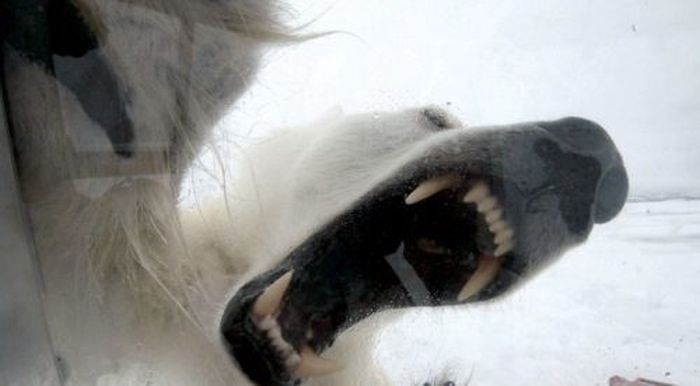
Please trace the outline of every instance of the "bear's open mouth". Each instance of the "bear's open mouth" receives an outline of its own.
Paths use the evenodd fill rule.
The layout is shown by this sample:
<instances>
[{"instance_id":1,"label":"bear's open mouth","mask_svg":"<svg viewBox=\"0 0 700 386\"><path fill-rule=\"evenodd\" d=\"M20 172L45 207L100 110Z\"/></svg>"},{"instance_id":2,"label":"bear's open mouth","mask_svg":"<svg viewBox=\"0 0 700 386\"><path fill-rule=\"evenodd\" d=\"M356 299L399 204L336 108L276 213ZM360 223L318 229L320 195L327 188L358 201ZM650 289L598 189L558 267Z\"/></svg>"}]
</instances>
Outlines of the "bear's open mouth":
<instances>
[{"instance_id":1,"label":"bear's open mouth","mask_svg":"<svg viewBox=\"0 0 700 386\"><path fill-rule=\"evenodd\" d=\"M285 386L299 384L304 378L334 372L340 365L319 357L341 333L373 313L389 308L448 305L492 299L511 289L555 259L563 251L586 240L594 224L607 222L619 213L627 197L628 183L622 160L609 136L598 124L579 118L567 118L556 121L518 124L496 130L486 128L443 131L408 149L390 164L382 166L386 174L372 175L353 191L351 185L345 197L359 197L352 203L331 203L339 186L315 186L295 191L307 209L315 204L348 208L307 237L276 266L242 286L226 306L220 327L224 344L244 373L258 385ZM279 220L288 227L296 219L286 218ZM305 214L295 210L294 214L305 219ZM354 177L365 176L360 169Z\"/></svg>"},{"instance_id":2,"label":"bear's open mouth","mask_svg":"<svg viewBox=\"0 0 700 386\"><path fill-rule=\"evenodd\" d=\"M403 183L362 202L312 236L287 257L277 268L260 276L240 289L225 311L221 329L227 347L245 373L260 385L294 385L304 378L335 372L340 365L319 356L340 333L367 316L382 309L422 305L440 305L487 300L505 291L523 273L512 264L517 238L517 216L511 215L501 199L504 182L490 177L448 173L420 179L421 183Z\"/></svg>"}]
</instances>

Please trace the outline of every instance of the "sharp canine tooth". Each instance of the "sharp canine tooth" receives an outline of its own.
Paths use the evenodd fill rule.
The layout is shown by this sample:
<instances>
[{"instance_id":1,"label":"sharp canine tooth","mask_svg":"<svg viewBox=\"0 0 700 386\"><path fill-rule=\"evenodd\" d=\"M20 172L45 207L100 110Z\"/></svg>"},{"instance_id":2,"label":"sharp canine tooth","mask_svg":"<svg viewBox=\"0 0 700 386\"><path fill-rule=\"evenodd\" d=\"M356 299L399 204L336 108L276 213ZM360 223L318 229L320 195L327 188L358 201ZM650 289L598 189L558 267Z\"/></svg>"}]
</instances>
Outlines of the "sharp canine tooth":
<instances>
[{"instance_id":1,"label":"sharp canine tooth","mask_svg":"<svg viewBox=\"0 0 700 386\"><path fill-rule=\"evenodd\" d=\"M457 177L454 175L444 175L438 177L432 178L423 182L405 198L405 203L408 205L412 205L430 197L439 192L450 187L457 181Z\"/></svg>"},{"instance_id":2,"label":"sharp canine tooth","mask_svg":"<svg viewBox=\"0 0 700 386\"><path fill-rule=\"evenodd\" d=\"M513 230L507 227L498 232L495 237L494 240L495 244L502 244L506 241L511 240L514 234Z\"/></svg>"},{"instance_id":3,"label":"sharp canine tooth","mask_svg":"<svg viewBox=\"0 0 700 386\"><path fill-rule=\"evenodd\" d=\"M300 364L301 360L300 356L299 355L295 353L291 353L285 360L285 366L289 369L295 369Z\"/></svg>"},{"instance_id":4,"label":"sharp canine tooth","mask_svg":"<svg viewBox=\"0 0 700 386\"><path fill-rule=\"evenodd\" d=\"M276 312L287 289L293 275L293 270L290 270L265 289L262 294L258 297L253 306L253 314L259 317L263 318Z\"/></svg>"},{"instance_id":5,"label":"sharp canine tooth","mask_svg":"<svg viewBox=\"0 0 700 386\"><path fill-rule=\"evenodd\" d=\"M282 354L285 358L291 355L294 351L293 347L287 343L285 342L280 342L276 344L277 351Z\"/></svg>"},{"instance_id":6,"label":"sharp canine tooth","mask_svg":"<svg viewBox=\"0 0 700 386\"><path fill-rule=\"evenodd\" d=\"M277 325L276 321L271 317L270 316L266 316L261 320L257 323L257 325L261 330L265 331L269 330L273 328Z\"/></svg>"},{"instance_id":7,"label":"sharp canine tooth","mask_svg":"<svg viewBox=\"0 0 700 386\"><path fill-rule=\"evenodd\" d=\"M294 375L300 378L307 378L312 376L325 375L339 371L341 367L337 362L322 358L315 353L309 346L303 346L300 351L300 361L298 366L294 371Z\"/></svg>"},{"instance_id":8,"label":"sharp canine tooth","mask_svg":"<svg viewBox=\"0 0 700 386\"><path fill-rule=\"evenodd\" d=\"M491 224L500 219L501 219L503 211L502 209L495 209L491 211L485 216L485 221L489 224Z\"/></svg>"},{"instance_id":9,"label":"sharp canine tooth","mask_svg":"<svg viewBox=\"0 0 700 386\"><path fill-rule=\"evenodd\" d=\"M281 330L278 328L273 328L267 331L267 335L270 339L275 340L282 340Z\"/></svg>"},{"instance_id":10,"label":"sharp canine tooth","mask_svg":"<svg viewBox=\"0 0 700 386\"><path fill-rule=\"evenodd\" d=\"M491 233L495 233L507 227L507 223L503 220L499 220L489 225L489 230Z\"/></svg>"},{"instance_id":11,"label":"sharp canine tooth","mask_svg":"<svg viewBox=\"0 0 700 386\"><path fill-rule=\"evenodd\" d=\"M496 198L491 196L479 201L477 204L477 211L481 213L487 212L494 208L498 202Z\"/></svg>"},{"instance_id":12,"label":"sharp canine tooth","mask_svg":"<svg viewBox=\"0 0 700 386\"><path fill-rule=\"evenodd\" d=\"M494 252L495 256L499 257L510 251L513 248L514 244L512 240L508 240L498 246Z\"/></svg>"},{"instance_id":13,"label":"sharp canine tooth","mask_svg":"<svg viewBox=\"0 0 700 386\"><path fill-rule=\"evenodd\" d=\"M501 259L494 257L482 255L479 260L479 265L475 273L471 276L458 295L458 301L464 301L474 296L486 287L496 276L499 271L501 264Z\"/></svg>"},{"instance_id":14,"label":"sharp canine tooth","mask_svg":"<svg viewBox=\"0 0 700 386\"><path fill-rule=\"evenodd\" d=\"M469 203L474 203L478 202L482 200L488 196L490 192L488 186L483 182L479 182L474 185L464 197L462 202Z\"/></svg>"}]
</instances>

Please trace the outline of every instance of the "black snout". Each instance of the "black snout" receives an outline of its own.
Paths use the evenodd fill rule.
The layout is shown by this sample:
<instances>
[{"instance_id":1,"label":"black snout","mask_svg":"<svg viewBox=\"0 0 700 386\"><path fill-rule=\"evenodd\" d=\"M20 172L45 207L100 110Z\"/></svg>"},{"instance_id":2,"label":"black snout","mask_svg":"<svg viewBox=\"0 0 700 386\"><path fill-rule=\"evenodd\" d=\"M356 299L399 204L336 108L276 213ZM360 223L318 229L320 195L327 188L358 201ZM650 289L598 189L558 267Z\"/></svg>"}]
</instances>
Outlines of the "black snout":
<instances>
[{"instance_id":1,"label":"black snout","mask_svg":"<svg viewBox=\"0 0 700 386\"><path fill-rule=\"evenodd\" d=\"M594 217L596 223L604 223L612 219L620 212L626 200L628 191L628 183L627 174L622 166L610 169L602 178L598 186L597 196Z\"/></svg>"},{"instance_id":2,"label":"black snout","mask_svg":"<svg viewBox=\"0 0 700 386\"><path fill-rule=\"evenodd\" d=\"M619 213L627 199L628 189L628 180L622 159L612 140L601 126L589 120L573 117L551 122L542 123L538 125L554 135L554 141L543 140L536 147L536 152L552 166L552 186L556 187L559 193L561 211L572 231L579 233L590 226L591 221L602 223L609 221Z\"/></svg>"}]
</instances>

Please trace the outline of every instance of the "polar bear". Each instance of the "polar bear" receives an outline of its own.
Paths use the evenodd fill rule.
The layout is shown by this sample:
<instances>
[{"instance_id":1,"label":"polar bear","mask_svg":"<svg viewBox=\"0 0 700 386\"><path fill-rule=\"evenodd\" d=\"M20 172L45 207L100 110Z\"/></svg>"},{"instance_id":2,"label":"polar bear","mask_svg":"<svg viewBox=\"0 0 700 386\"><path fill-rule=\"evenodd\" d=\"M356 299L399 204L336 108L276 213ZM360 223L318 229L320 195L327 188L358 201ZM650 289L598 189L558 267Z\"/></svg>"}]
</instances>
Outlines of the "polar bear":
<instances>
[{"instance_id":1,"label":"polar bear","mask_svg":"<svg viewBox=\"0 0 700 386\"><path fill-rule=\"evenodd\" d=\"M604 129L579 117L492 127L467 127L443 109L433 106L349 116L331 116L309 126L282 131L247 153L232 191L197 210L179 211L177 200L183 176L212 126L252 81L264 43L299 39L277 22L280 5L270 0L56 0L11 2L1 10L10 27L3 30L3 80L23 195L35 237L39 264L45 286L46 317L65 385L294 385L299 383L337 385L381 385L387 383L372 357L372 334L408 306L451 306L494 299L515 288L571 247L584 241L595 223L607 222L619 212L627 196L627 178L621 156ZM41 376L9 385L43 384Z\"/></svg>"},{"instance_id":2,"label":"polar bear","mask_svg":"<svg viewBox=\"0 0 700 386\"><path fill-rule=\"evenodd\" d=\"M351 116L281 133L260 146L247 159L248 189L237 197L253 204L247 212L230 215L218 205L202 212L199 240L214 238L202 246L217 245L219 253L231 253L252 263L225 307L220 328L226 347L245 373L260 385L289 385L310 375L332 373L342 367L345 372L327 384L343 384L348 377L363 378L357 384L383 384L378 371L372 371L372 358L364 355L372 333L398 313L379 311L419 306L454 305L493 300L516 288L567 249L584 241L595 223L607 222L619 212L627 193L627 177L619 154L603 128L588 120L574 118L491 127L466 127L444 110L430 106L399 111ZM205 223L228 224L224 233L211 233ZM330 348L328 358L339 359L340 363L316 355Z\"/></svg>"}]
</instances>

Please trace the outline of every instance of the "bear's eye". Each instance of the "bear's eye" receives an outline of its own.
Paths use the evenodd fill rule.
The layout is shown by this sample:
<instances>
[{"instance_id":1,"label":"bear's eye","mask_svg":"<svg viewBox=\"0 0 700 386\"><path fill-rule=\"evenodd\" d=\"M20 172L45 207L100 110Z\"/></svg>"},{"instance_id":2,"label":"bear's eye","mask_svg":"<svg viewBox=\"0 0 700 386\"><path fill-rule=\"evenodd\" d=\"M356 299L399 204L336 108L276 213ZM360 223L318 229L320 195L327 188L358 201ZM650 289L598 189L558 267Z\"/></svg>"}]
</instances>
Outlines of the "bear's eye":
<instances>
[{"instance_id":1,"label":"bear's eye","mask_svg":"<svg viewBox=\"0 0 700 386\"><path fill-rule=\"evenodd\" d=\"M454 128L459 126L459 122L448 113L440 108L433 107L429 107L421 110L421 114L434 130L442 130Z\"/></svg>"}]
</instances>

